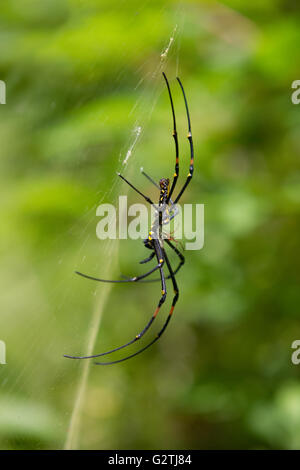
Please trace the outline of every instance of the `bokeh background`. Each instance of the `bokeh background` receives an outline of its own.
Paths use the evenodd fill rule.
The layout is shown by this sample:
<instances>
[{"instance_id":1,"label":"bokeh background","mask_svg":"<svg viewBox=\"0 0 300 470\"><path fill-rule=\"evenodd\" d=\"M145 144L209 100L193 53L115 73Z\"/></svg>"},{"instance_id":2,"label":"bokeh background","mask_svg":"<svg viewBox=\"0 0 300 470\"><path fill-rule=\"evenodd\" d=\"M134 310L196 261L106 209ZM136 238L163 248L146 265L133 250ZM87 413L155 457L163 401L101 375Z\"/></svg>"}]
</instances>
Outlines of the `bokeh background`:
<instances>
[{"instance_id":1,"label":"bokeh background","mask_svg":"<svg viewBox=\"0 0 300 470\"><path fill-rule=\"evenodd\" d=\"M299 312L300 297L299 240L300 218L299 107L291 103L291 83L300 77L300 12L297 0L160 1L72 0L12 0L1 5L0 32L0 77L7 85L7 105L0 105L1 250L0 281L0 339L6 343L7 365L0 365L0 449L46 449L61 448L104 449L164 449L300 448L300 367L291 363L291 343L300 337ZM99 241L96 237L96 206L101 202L116 203L119 194L128 194L130 203L141 202L115 175L119 170L154 199L157 191L140 173L141 166L156 179L173 174L174 148L171 135L172 123L167 92L161 74L164 69L170 80L177 114L181 154L181 183L189 167L185 110L176 78L177 73L183 81L190 105L196 157L194 178L184 196L183 203L205 203L205 245L201 251L186 251L186 264L178 276L180 298L168 330L162 340L142 355L119 365L103 367L63 358L63 353L84 354L95 338L94 352L101 352L128 341L141 330L154 310L160 294L160 284L102 286L74 275L75 268L99 276L117 277L145 272L137 262L146 255L141 241ZM145 342L155 334L168 312L170 298ZM127 165L121 163L136 140ZM141 126L141 135L136 139L137 127Z\"/></svg>"}]
</instances>

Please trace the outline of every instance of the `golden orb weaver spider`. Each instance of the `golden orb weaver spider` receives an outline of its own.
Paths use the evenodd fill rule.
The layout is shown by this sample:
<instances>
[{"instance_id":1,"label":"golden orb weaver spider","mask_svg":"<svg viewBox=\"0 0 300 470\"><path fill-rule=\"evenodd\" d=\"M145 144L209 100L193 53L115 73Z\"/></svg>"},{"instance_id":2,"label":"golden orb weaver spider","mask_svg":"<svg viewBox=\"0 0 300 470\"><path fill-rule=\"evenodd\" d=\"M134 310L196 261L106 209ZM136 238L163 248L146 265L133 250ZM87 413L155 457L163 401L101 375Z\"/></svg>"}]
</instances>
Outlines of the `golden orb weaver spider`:
<instances>
[{"instance_id":1,"label":"golden orb weaver spider","mask_svg":"<svg viewBox=\"0 0 300 470\"><path fill-rule=\"evenodd\" d=\"M132 340L123 345L103 353L87 356L78 356L64 355L64 357L75 359L90 359L108 355L124 348L134 343L142 338L154 321L167 296L166 279L171 279L174 291L174 295L169 313L163 326L154 339L145 346L134 353L118 360L107 362L95 362L96 365L109 365L122 362L134 357L147 349L151 346L162 336L168 325L172 315L179 296L179 292L176 278L176 274L184 263L185 259L181 252L171 242L168 238L163 238L162 233L162 227L168 217L171 218L169 208L169 203L171 203L171 208L178 202L192 178L194 169L194 152L189 111L185 92L182 84L179 78L177 77L184 99L188 124L188 132L187 136L190 147L190 162L189 171L186 180L173 202L171 198L174 191L179 175L179 149L175 115L173 101L169 83L164 72L163 74L169 94L173 120L173 136L175 144L175 169L172 184L170 189L170 180L167 178L161 178L158 185L147 175L141 169L143 174L157 186L159 187L160 193L157 213L148 236L144 241L145 247L153 251L150 255L139 263L144 264L149 262L156 256L157 262L156 266L144 274L129 278L118 280L112 280L102 279L81 273L76 271L78 275L98 282L117 283L161 281L161 296L157 306L149 321L141 332L135 336ZM179 263L174 272L164 247L164 239L169 247L174 251L179 258ZM122 175L118 172L118 176L124 181L150 204L153 205L152 200L140 191ZM160 273L160 279L143 280L158 269ZM165 276L163 268L166 263L169 275Z\"/></svg>"}]
</instances>

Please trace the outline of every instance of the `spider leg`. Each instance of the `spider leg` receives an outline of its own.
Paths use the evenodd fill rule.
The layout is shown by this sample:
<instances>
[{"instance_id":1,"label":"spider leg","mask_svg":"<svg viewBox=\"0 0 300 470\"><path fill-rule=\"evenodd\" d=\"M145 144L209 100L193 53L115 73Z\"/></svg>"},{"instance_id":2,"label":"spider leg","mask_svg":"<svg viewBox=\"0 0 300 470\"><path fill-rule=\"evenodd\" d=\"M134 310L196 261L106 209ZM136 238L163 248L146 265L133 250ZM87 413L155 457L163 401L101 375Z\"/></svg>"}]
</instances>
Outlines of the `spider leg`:
<instances>
[{"instance_id":1,"label":"spider leg","mask_svg":"<svg viewBox=\"0 0 300 470\"><path fill-rule=\"evenodd\" d=\"M174 275L175 276L178 272L185 262L185 258L179 250L167 239L165 239L165 241L170 247L170 248L174 250L178 257L179 257L180 261L173 273ZM157 282L161 279L155 278L157 279L152 279L142 280L139 282L144 283ZM169 275L164 278L167 280L171 278L171 275Z\"/></svg>"},{"instance_id":2,"label":"spider leg","mask_svg":"<svg viewBox=\"0 0 300 470\"><path fill-rule=\"evenodd\" d=\"M134 339L123 345L106 352L94 355L86 356L77 356L65 355L63 356L72 359L87 359L94 358L110 354L126 347L132 344L137 341L145 334L152 324L156 317L162 305L165 301L167 293L166 288L165 278L163 270L164 256L164 252L157 240L154 240L155 254L156 252L157 259L160 265L160 269L162 289L162 294L157 307L155 311L147 324L141 332L137 335L136 335Z\"/></svg>"},{"instance_id":3,"label":"spider leg","mask_svg":"<svg viewBox=\"0 0 300 470\"><path fill-rule=\"evenodd\" d=\"M182 84L179 78L177 76L177 79L181 88L183 95L186 109L188 124L188 132L187 137L189 141L190 147L190 160L189 173L188 173L186 181L183 186L179 193L175 199L174 204L178 202L189 183L192 178L194 169L194 152L192 135L189 111L186 97L184 89Z\"/></svg>"},{"instance_id":4,"label":"spider leg","mask_svg":"<svg viewBox=\"0 0 300 470\"><path fill-rule=\"evenodd\" d=\"M175 113L174 108L172 96L168 80L164 72L163 71L163 76L165 80L167 87L169 95L172 112L173 122L173 132L172 134L174 139L175 145L175 170L174 172L172 185L168 196L167 203L171 200L171 196L175 188L176 184L179 174L179 149L177 132L176 125Z\"/></svg>"},{"instance_id":5,"label":"spider leg","mask_svg":"<svg viewBox=\"0 0 300 470\"><path fill-rule=\"evenodd\" d=\"M167 238L166 240L165 240L169 247L176 253L179 258L180 261L179 264L175 270L173 274L176 275L185 262L185 258L182 254L178 249L178 248L171 243Z\"/></svg>"},{"instance_id":6,"label":"spider leg","mask_svg":"<svg viewBox=\"0 0 300 470\"><path fill-rule=\"evenodd\" d=\"M144 259L139 262L140 264L144 264L152 260L155 255L155 251L153 251L150 255L150 256ZM125 279L130 280L131 278L125 275L121 275L122 278Z\"/></svg>"},{"instance_id":7,"label":"spider leg","mask_svg":"<svg viewBox=\"0 0 300 470\"><path fill-rule=\"evenodd\" d=\"M153 251L150 255L150 256L144 259L139 262L140 264L144 264L147 263L152 260L155 255L155 251ZM131 278L125 275L121 275L122 278L129 280Z\"/></svg>"},{"instance_id":8,"label":"spider leg","mask_svg":"<svg viewBox=\"0 0 300 470\"><path fill-rule=\"evenodd\" d=\"M153 203L151 199L145 195L140 191L131 183L123 176L119 173L116 174L122 179L133 189L140 195L149 203L155 207L156 209L156 207Z\"/></svg>"},{"instance_id":9,"label":"spider leg","mask_svg":"<svg viewBox=\"0 0 300 470\"><path fill-rule=\"evenodd\" d=\"M133 282L137 282L153 273L154 272L158 269L160 269L163 263L163 261L159 261L157 265L149 271L142 275L124 279L118 280L111 280L103 279L95 277L76 271L74 272L77 274L88 279L93 280L98 282L113 283L122 283Z\"/></svg>"},{"instance_id":10,"label":"spider leg","mask_svg":"<svg viewBox=\"0 0 300 470\"><path fill-rule=\"evenodd\" d=\"M150 255L150 256L143 260L138 263L142 264L146 263L152 260L155 255L155 251L153 251Z\"/></svg>"},{"instance_id":11,"label":"spider leg","mask_svg":"<svg viewBox=\"0 0 300 470\"><path fill-rule=\"evenodd\" d=\"M147 349L151 346L158 340L159 340L162 335L166 329L168 325L174 310L177 301L179 296L179 292L178 287L171 265L167 256L164 250L162 248L164 258L166 263L173 283L174 295L170 311L165 322L163 326L157 335L152 341L142 348L136 352L124 358L115 361L100 363L102 362L95 362L95 365L109 365L119 363L127 360L134 357Z\"/></svg>"},{"instance_id":12,"label":"spider leg","mask_svg":"<svg viewBox=\"0 0 300 470\"><path fill-rule=\"evenodd\" d=\"M140 170L143 175L154 185L160 190L160 188L158 184L154 181L154 179L144 172L143 167L141 167Z\"/></svg>"}]
</instances>

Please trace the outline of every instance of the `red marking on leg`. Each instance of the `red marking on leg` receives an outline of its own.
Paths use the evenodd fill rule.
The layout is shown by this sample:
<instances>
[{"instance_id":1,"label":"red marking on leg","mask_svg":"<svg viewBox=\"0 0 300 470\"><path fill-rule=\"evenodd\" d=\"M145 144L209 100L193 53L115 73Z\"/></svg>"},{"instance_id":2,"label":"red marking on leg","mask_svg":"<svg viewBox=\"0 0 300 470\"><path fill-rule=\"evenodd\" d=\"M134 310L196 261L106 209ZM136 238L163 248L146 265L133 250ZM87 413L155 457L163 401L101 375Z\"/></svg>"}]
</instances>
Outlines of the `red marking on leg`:
<instances>
[{"instance_id":1,"label":"red marking on leg","mask_svg":"<svg viewBox=\"0 0 300 470\"><path fill-rule=\"evenodd\" d=\"M160 307L157 307L153 315L155 317L156 317L160 309Z\"/></svg>"},{"instance_id":2,"label":"red marking on leg","mask_svg":"<svg viewBox=\"0 0 300 470\"><path fill-rule=\"evenodd\" d=\"M174 308L176 306L172 305L170 311L169 315L171 316L173 314Z\"/></svg>"}]
</instances>

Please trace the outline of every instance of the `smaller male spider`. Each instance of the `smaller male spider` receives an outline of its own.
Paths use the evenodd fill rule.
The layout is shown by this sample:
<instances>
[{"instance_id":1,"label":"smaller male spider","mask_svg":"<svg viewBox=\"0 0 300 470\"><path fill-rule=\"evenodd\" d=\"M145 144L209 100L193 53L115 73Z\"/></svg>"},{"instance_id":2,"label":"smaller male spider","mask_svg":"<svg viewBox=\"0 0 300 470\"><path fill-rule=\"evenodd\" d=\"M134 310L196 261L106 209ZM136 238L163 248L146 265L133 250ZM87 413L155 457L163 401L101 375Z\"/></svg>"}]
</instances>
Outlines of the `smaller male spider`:
<instances>
[{"instance_id":1,"label":"smaller male spider","mask_svg":"<svg viewBox=\"0 0 300 470\"><path fill-rule=\"evenodd\" d=\"M112 280L102 279L81 273L76 271L77 274L86 278L100 282L117 283L161 281L161 296L154 312L143 330L127 343L103 353L87 356L76 356L64 355L64 357L75 359L90 359L108 355L127 347L142 338L154 321L167 296L166 279L171 279L174 291L174 295L169 313L163 326L154 339L136 352L121 359L109 362L96 362L95 365L107 365L119 363L129 359L141 353L151 346L162 336L168 325L172 315L179 296L179 292L176 279L176 275L181 267L184 263L185 259L179 250L171 242L172 237L165 238L162 231L163 225L169 222L176 214L176 210L174 207L181 197L192 178L194 169L194 152L189 111L186 96L182 83L177 76L177 80L181 88L185 104L188 124L188 132L187 136L190 147L190 162L189 171L186 180L178 194L173 201L171 197L173 193L179 176L179 149L174 108L172 96L169 84L165 72L163 74L167 87L171 106L173 121L173 136L175 144L175 170L171 187L169 178L161 178L158 185L141 169L142 173L159 188L160 192L155 218L148 236L144 241L144 246L152 251L151 255L139 262L142 264L149 262L156 256L157 262L156 266L144 274L120 280ZM171 265L169 259L164 247L164 241L175 252L179 259L179 263L174 271ZM118 173L119 177L124 181L150 204L153 204L152 200L139 190L122 175ZM143 280L158 269L161 278ZM169 275L165 276L163 267L166 263Z\"/></svg>"}]
</instances>

